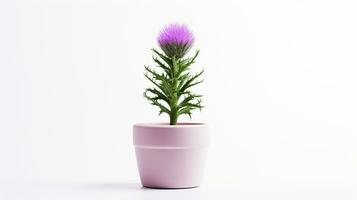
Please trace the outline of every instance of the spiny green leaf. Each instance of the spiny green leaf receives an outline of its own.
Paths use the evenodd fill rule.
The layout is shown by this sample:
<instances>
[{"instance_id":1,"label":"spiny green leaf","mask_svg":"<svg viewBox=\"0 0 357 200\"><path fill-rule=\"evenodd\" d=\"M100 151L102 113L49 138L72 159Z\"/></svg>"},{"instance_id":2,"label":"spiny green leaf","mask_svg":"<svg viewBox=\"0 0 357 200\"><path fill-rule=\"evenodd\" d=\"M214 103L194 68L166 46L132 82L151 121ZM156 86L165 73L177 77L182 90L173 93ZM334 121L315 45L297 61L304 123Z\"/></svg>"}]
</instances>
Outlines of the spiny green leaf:
<instances>
[{"instance_id":1,"label":"spiny green leaf","mask_svg":"<svg viewBox=\"0 0 357 200\"><path fill-rule=\"evenodd\" d=\"M179 75L183 72L189 69L189 66L195 62L195 60L197 57L199 53L199 49L198 51L197 49L195 55L191 58L185 59L180 61L179 63L180 67L178 72L178 76Z\"/></svg>"},{"instance_id":2,"label":"spiny green leaf","mask_svg":"<svg viewBox=\"0 0 357 200\"><path fill-rule=\"evenodd\" d=\"M170 66L172 66L172 64L173 64L171 59L168 57L159 52L155 49L152 49L153 52L157 54L155 55L157 55L165 62Z\"/></svg>"},{"instance_id":3,"label":"spiny green leaf","mask_svg":"<svg viewBox=\"0 0 357 200\"><path fill-rule=\"evenodd\" d=\"M144 97L145 97L150 101L152 105L158 106L160 109L160 111L159 116L161 113L165 113L170 114L170 110L163 105L159 103L157 97L151 97L147 95L147 91L148 93L147 89L144 93Z\"/></svg>"},{"instance_id":4,"label":"spiny green leaf","mask_svg":"<svg viewBox=\"0 0 357 200\"><path fill-rule=\"evenodd\" d=\"M157 58L153 57L153 60L159 65L157 66L161 68L169 75L171 70L170 67L167 66L159 60Z\"/></svg>"},{"instance_id":5,"label":"spiny green leaf","mask_svg":"<svg viewBox=\"0 0 357 200\"><path fill-rule=\"evenodd\" d=\"M180 108L185 106L190 105L190 101L194 100L194 99L202 97L202 95L188 94L179 104L179 106Z\"/></svg>"},{"instance_id":6,"label":"spiny green leaf","mask_svg":"<svg viewBox=\"0 0 357 200\"><path fill-rule=\"evenodd\" d=\"M151 92L153 94L157 95L158 99L161 99L169 104L170 103L168 97L164 94L154 88L149 88L147 89L146 90L146 91Z\"/></svg>"},{"instance_id":7,"label":"spiny green leaf","mask_svg":"<svg viewBox=\"0 0 357 200\"><path fill-rule=\"evenodd\" d=\"M179 93L182 93L187 89L202 82L203 80L193 83L193 81L194 81L200 76L203 74L204 70L203 70L199 73L198 73L194 76L188 79L179 90Z\"/></svg>"}]
</instances>

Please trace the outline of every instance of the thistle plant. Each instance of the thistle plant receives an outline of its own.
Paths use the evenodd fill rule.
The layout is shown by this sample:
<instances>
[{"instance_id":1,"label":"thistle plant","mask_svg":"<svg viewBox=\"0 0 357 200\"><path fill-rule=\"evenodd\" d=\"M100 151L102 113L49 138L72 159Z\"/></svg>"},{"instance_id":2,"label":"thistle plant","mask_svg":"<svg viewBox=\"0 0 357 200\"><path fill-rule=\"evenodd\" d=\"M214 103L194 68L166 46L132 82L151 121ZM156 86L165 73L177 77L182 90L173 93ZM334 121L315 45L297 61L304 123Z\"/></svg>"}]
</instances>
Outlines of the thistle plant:
<instances>
[{"instance_id":1,"label":"thistle plant","mask_svg":"<svg viewBox=\"0 0 357 200\"><path fill-rule=\"evenodd\" d=\"M170 24L161 31L158 37L158 43L162 51L152 49L154 54L153 59L156 66L155 70L145 65L145 76L154 86L146 89L144 93L144 97L149 100L151 104L156 106L160 109L159 114L166 113L170 118L170 125L176 125L180 115L187 115L191 118L192 110L203 108L201 99L202 95L195 94L191 91L192 87L204 81L199 77L203 74L203 70L193 75L190 72L190 68L199 54L199 50L197 50L192 57L186 56L186 55L190 50L194 42L194 37L190 30L183 24Z\"/></svg>"}]
</instances>

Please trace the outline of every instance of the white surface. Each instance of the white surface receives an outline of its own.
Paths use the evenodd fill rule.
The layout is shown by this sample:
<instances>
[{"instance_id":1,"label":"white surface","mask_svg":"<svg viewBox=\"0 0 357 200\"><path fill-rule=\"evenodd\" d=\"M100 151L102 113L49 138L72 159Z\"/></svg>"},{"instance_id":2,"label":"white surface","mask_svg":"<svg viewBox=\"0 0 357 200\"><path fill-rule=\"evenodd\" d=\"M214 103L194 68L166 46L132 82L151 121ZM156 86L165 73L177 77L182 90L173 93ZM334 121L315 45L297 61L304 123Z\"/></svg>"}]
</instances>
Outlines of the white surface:
<instances>
[{"instance_id":1,"label":"white surface","mask_svg":"<svg viewBox=\"0 0 357 200\"><path fill-rule=\"evenodd\" d=\"M357 91L357 48L356 1L283 0L203 1L131 1L95 1L15 0L0 2L0 199L178 199L216 199L221 197L238 199L357 199ZM193 116L193 122L206 122L210 124L212 136L212 144L203 187L198 190L172 191L153 191L140 189L131 137L132 124L139 122L159 122L168 121L166 116L157 117L157 109L151 106L142 96L143 89L150 84L143 78L143 64L152 64L150 48L156 47L155 37L164 24L177 21L186 23L193 29L197 39L196 47L201 49L196 68L206 67L205 83L196 89L203 93L206 107L201 113L196 112Z\"/></svg>"},{"instance_id":2,"label":"white surface","mask_svg":"<svg viewBox=\"0 0 357 200\"><path fill-rule=\"evenodd\" d=\"M138 183L79 183L70 183L58 183L54 184L48 183L17 184L12 186L7 185L2 187L3 192L1 198L5 200L9 199L14 200L30 199L43 200L51 199L55 200L59 199L72 200L84 199L88 200L97 199L119 199L142 200L173 199L172 200L192 199L196 200L213 199L225 199L229 200L244 199L248 199L287 200L285 199L298 200L302 199L311 200L322 199L326 200L335 199L353 200L356 199L356 192L345 188L335 188L309 187L309 188L296 185L266 185L264 186L258 183L251 185L217 185L213 187L207 186L192 189L170 190L172 189L156 190L141 187Z\"/></svg>"}]
</instances>

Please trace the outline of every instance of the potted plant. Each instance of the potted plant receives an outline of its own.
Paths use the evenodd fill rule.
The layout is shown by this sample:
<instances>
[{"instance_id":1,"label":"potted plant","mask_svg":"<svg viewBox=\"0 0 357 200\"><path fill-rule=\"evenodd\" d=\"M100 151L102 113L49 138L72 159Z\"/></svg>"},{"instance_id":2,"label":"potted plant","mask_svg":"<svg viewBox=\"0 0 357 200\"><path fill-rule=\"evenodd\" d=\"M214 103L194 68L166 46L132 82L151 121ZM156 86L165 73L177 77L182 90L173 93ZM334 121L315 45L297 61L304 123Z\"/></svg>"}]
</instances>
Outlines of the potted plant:
<instances>
[{"instance_id":1,"label":"potted plant","mask_svg":"<svg viewBox=\"0 0 357 200\"><path fill-rule=\"evenodd\" d=\"M202 95L199 95L192 92L192 87L202 82L201 75L203 74L203 70L195 74L190 73L190 68L199 54L199 50L196 51L192 57L186 56L194 42L194 37L190 30L183 24L170 24L161 31L158 37L158 43L161 50L152 49L154 54L153 59L156 65L155 69L145 66L145 76L154 86L146 89L143 96L152 104L159 108L159 115L163 113L167 114L170 119L170 123L135 124L133 128L133 140L135 148L138 167L142 185L146 187L157 188L187 188L199 186L202 178L209 137L207 127L204 123L177 123L178 120L181 115L187 115L191 117L192 111L203 108L201 99Z\"/></svg>"}]
</instances>

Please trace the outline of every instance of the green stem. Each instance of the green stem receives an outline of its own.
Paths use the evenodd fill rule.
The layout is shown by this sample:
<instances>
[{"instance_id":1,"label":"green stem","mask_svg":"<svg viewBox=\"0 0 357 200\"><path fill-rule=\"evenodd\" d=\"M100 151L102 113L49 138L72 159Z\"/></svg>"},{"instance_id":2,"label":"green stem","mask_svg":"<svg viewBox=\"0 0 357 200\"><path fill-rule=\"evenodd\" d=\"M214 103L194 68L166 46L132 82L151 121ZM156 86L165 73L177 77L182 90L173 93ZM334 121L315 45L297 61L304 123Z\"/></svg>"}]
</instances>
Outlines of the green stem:
<instances>
[{"instance_id":1,"label":"green stem","mask_svg":"<svg viewBox=\"0 0 357 200\"><path fill-rule=\"evenodd\" d=\"M172 69L172 74L173 80L172 85L173 91L171 98L171 102L170 109L171 107L170 120L170 125L175 125L177 124L178 116L178 98L177 91L178 83L177 70L177 65L175 57L171 59L173 64Z\"/></svg>"},{"instance_id":2,"label":"green stem","mask_svg":"<svg viewBox=\"0 0 357 200\"><path fill-rule=\"evenodd\" d=\"M170 117L170 125L176 125L177 124L178 114L177 112L171 112Z\"/></svg>"}]
</instances>

